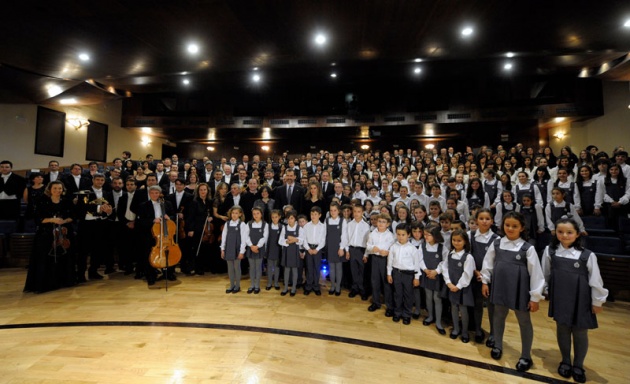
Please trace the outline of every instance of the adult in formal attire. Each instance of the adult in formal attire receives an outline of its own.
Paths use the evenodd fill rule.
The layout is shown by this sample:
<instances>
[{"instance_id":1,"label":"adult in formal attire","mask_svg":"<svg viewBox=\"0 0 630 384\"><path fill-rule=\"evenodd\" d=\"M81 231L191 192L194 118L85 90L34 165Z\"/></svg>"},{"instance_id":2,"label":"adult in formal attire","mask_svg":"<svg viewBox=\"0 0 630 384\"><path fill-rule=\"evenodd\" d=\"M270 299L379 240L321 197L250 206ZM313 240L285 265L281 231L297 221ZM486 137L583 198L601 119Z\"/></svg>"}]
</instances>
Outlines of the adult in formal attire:
<instances>
[{"instance_id":1,"label":"adult in formal attire","mask_svg":"<svg viewBox=\"0 0 630 384\"><path fill-rule=\"evenodd\" d=\"M185 191L191 194L193 196L200 182L199 177L197 173L191 173L186 181Z\"/></svg>"},{"instance_id":2,"label":"adult in formal attire","mask_svg":"<svg viewBox=\"0 0 630 384\"><path fill-rule=\"evenodd\" d=\"M271 198L273 193L271 188L267 185L263 185L259 190L259 198L253 203L253 207L257 207L261 209L263 213L263 218L267 223L271 223L271 212L274 208L275 204L275 199Z\"/></svg>"},{"instance_id":3,"label":"adult in formal attire","mask_svg":"<svg viewBox=\"0 0 630 384\"><path fill-rule=\"evenodd\" d=\"M271 169L266 169L264 172L264 180L261 181L261 185L265 186L265 185L269 187L272 191L276 188L282 185L282 183L274 177L274 171Z\"/></svg>"},{"instance_id":4,"label":"adult in formal attire","mask_svg":"<svg viewBox=\"0 0 630 384\"><path fill-rule=\"evenodd\" d=\"M108 231L109 227L107 221L108 217L113 214L113 206L112 208L113 197L111 193L102 189L106 179L103 174L98 174L93 177L93 184L88 194L82 195L75 199L77 206L77 217L80 221L78 226L79 246L79 251L77 263L77 278L79 282L85 282L85 272L88 271L88 277L92 280L96 280L103 279L103 276L98 273L98 269L107 255L108 248L106 244L111 237ZM89 271L87 266L88 254L90 257L90 262Z\"/></svg>"},{"instance_id":5,"label":"adult in formal attire","mask_svg":"<svg viewBox=\"0 0 630 384\"><path fill-rule=\"evenodd\" d=\"M87 169L83 171L83 176L92 179L94 175L98 174L99 172L98 166L98 162L92 161L88 163L88 167ZM104 175L107 177L109 176L109 172L108 172Z\"/></svg>"},{"instance_id":6,"label":"adult in formal attire","mask_svg":"<svg viewBox=\"0 0 630 384\"><path fill-rule=\"evenodd\" d=\"M163 162L159 162L156 164L156 168L155 172L157 179L157 184L161 186L166 184L169 182L168 171L165 170L164 164Z\"/></svg>"},{"instance_id":7,"label":"adult in formal attire","mask_svg":"<svg viewBox=\"0 0 630 384\"><path fill-rule=\"evenodd\" d=\"M285 184L275 189L275 209L280 209L281 211L285 205L292 205L297 212L301 212L302 204L305 192L303 188L295 183L296 176L295 174L295 170L288 168L285 172L284 181L285 179Z\"/></svg>"},{"instance_id":8,"label":"adult in formal attire","mask_svg":"<svg viewBox=\"0 0 630 384\"><path fill-rule=\"evenodd\" d=\"M0 162L0 220L18 220L20 215L20 202L26 187L26 182L24 178L11 172L13 165L11 161L5 160Z\"/></svg>"},{"instance_id":9,"label":"adult in formal attire","mask_svg":"<svg viewBox=\"0 0 630 384\"><path fill-rule=\"evenodd\" d=\"M200 182L210 183L212 180L214 176L214 169L213 162L209 160L205 162L203 170L199 175L199 178Z\"/></svg>"},{"instance_id":10,"label":"adult in formal attire","mask_svg":"<svg viewBox=\"0 0 630 384\"><path fill-rule=\"evenodd\" d=\"M233 183L230 187L230 193L226 196L227 204L228 204L230 208L235 205L240 205L242 193L242 189L239 184L235 183Z\"/></svg>"},{"instance_id":11,"label":"adult in formal attire","mask_svg":"<svg viewBox=\"0 0 630 384\"><path fill-rule=\"evenodd\" d=\"M115 204L115 212L116 220L114 224L114 236L117 240L119 261L118 262L119 268L124 271L126 276L134 272L134 264L137 263L137 257L139 250L135 228L135 221L136 215L131 209L134 196L137 190L137 184L130 177L125 183L125 190Z\"/></svg>"},{"instance_id":12,"label":"adult in formal attire","mask_svg":"<svg viewBox=\"0 0 630 384\"><path fill-rule=\"evenodd\" d=\"M73 205L71 201L63 199L64 185L59 181L53 181L48 184L38 207L36 219L38 226L32 255L30 259L24 292L31 292L40 293L74 285L76 284L74 256L72 251L63 247L59 242L55 242L55 234L65 234L72 247L74 241L71 223L73 219Z\"/></svg>"},{"instance_id":13,"label":"adult in formal attire","mask_svg":"<svg viewBox=\"0 0 630 384\"><path fill-rule=\"evenodd\" d=\"M156 174L152 174L147 176L146 183L146 188L138 188L135 193L131 204L131 209L135 214L139 205L140 204L149 200L148 189L150 187L158 184L158 180Z\"/></svg>"},{"instance_id":14,"label":"adult in formal attire","mask_svg":"<svg viewBox=\"0 0 630 384\"><path fill-rule=\"evenodd\" d=\"M189 248L187 244L189 241L186 237L181 238L179 235L180 232L186 232L183 226L185 223L185 212L192 202L194 196L185 190L185 183L183 179L179 178L175 180L175 192L170 194L166 197L166 201L170 202L177 215L172 218L176 222L178 231L175 237L176 242L180 245L180 249L183 257Z\"/></svg>"},{"instance_id":15,"label":"adult in formal attire","mask_svg":"<svg viewBox=\"0 0 630 384\"><path fill-rule=\"evenodd\" d=\"M327 208L329 205L324 197L322 192L320 183L314 181L309 183L307 191L304 196L304 200L302 206L302 213L308 217L310 217L310 213L312 208L316 206L320 208L321 213L322 217L325 217L328 210Z\"/></svg>"},{"instance_id":16,"label":"adult in formal attire","mask_svg":"<svg viewBox=\"0 0 630 384\"><path fill-rule=\"evenodd\" d=\"M330 178L330 172L327 170L325 170L321 172L321 187L324 198L327 199L332 195L335 193L334 190L334 184Z\"/></svg>"},{"instance_id":17,"label":"adult in formal attire","mask_svg":"<svg viewBox=\"0 0 630 384\"><path fill-rule=\"evenodd\" d=\"M175 215L174 207L169 202L161 199L162 191L159 186L153 185L148 190L149 200L139 204L136 219L136 225L141 248L139 268L144 269L147 283L150 287L155 284L157 276L156 270L151 265L149 261L152 247L156 244L152 232L152 228L154 224L158 224L164 220L168 220ZM174 280L177 278L167 270L167 279Z\"/></svg>"},{"instance_id":18,"label":"adult in formal attire","mask_svg":"<svg viewBox=\"0 0 630 384\"><path fill-rule=\"evenodd\" d=\"M92 182L91 178L85 177L82 174L82 168L79 164L75 163L70 166L70 173L61 179L65 187L65 198L72 200L77 197L76 192L88 190L92 186Z\"/></svg>"},{"instance_id":19,"label":"adult in formal attire","mask_svg":"<svg viewBox=\"0 0 630 384\"><path fill-rule=\"evenodd\" d=\"M227 185L231 185L234 180L233 169L230 164L227 164L223 165L223 174L222 181L226 183Z\"/></svg>"},{"instance_id":20,"label":"adult in formal attire","mask_svg":"<svg viewBox=\"0 0 630 384\"><path fill-rule=\"evenodd\" d=\"M175 193L176 189L176 182L178 179L178 172L173 170L169 172L168 177L169 182L161 185L160 186L162 187L163 193L162 191L163 196L167 196L173 193Z\"/></svg>"},{"instance_id":21,"label":"adult in formal attire","mask_svg":"<svg viewBox=\"0 0 630 384\"><path fill-rule=\"evenodd\" d=\"M244 211L245 221L248 222L252 220L252 213L251 211L254 206L254 202L259 199L258 182L255 178L251 178L248 182L246 190L241 194L240 205Z\"/></svg>"},{"instance_id":22,"label":"adult in formal attire","mask_svg":"<svg viewBox=\"0 0 630 384\"><path fill-rule=\"evenodd\" d=\"M134 175L133 176L133 180L135 181L137 188L145 188L146 186L146 180L148 176L148 175L143 167L138 167Z\"/></svg>"},{"instance_id":23,"label":"adult in formal attire","mask_svg":"<svg viewBox=\"0 0 630 384\"><path fill-rule=\"evenodd\" d=\"M218 242L212 247L210 267L219 273L223 273L227 271L227 267L220 257L220 245L219 238L222 232L224 224L229 221L228 212L230 208L234 205L232 198L229 198L228 187L226 183L221 183L217 188L216 194L214 195L213 206L214 228L216 241Z\"/></svg>"},{"instance_id":24,"label":"adult in formal attire","mask_svg":"<svg viewBox=\"0 0 630 384\"><path fill-rule=\"evenodd\" d=\"M122 223L119 222L118 212L120 200L124 194L124 181L119 177L115 177L110 183L110 187L112 198L110 202L114 211L108 218L108 226L107 233L110 233L116 241L108 242L106 246L108 250L103 261L106 267L105 274L109 274L114 272L114 252L115 250L119 257L118 267L122 269L120 258L123 245L121 241Z\"/></svg>"},{"instance_id":25,"label":"adult in formal attire","mask_svg":"<svg viewBox=\"0 0 630 384\"><path fill-rule=\"evenodd\" d=\"M344 187L342 183L338 181L334 181L334 191L333 195L329 196L328 199L328 206L335 198L338 199L340 205L349 204L350 204L351 200L348 196L344 195L343 190Z\"/></svg>"},{"instance_id":26,"label":"adult in formal attire","mask_svg":"<svg viewBox=\"0 0 630 384\"><path fill-rule=\"evenodd\" d=\"M61 182L61 174L59 171L59 162L55 160L51 160L48 164L48 171L49 172L44 175L44 183L43 181L44 186L47 186L51 181L55 181L60 180Z\"/></svg>"},{"instance_id":27,"label":"adult in formal attire","mask_svg":"<svg viewBox=\"0 0 630 384\"><path fill-rule=\"evenodd\" d=\"M242 162L237 165L242 165L244 170L249 174L252 170L252 166L250 162L249 164L249 156L247 155L243 155L242 160Z\"/></svg>"},{"instance_id":28,"label":"adult in formal attire","mask_svg":"<svg viewBox=\"0 0 630 384\"><path fill-rule=\"evenodd\" d=\"M115 158L113 161L113 168L109 170L111 171L110 172L114 169L120 170L120 174L116 176L122 177L121 178L125 181L127 177L130 176L126 170L125 172L123 160L120 158ZM111 177L108 173L106 176L110 176ZM134 175L132 174L131 174L132 177Z\"/></svg>"},{"instance_id":29,"label":"adult in formal attire","mask_svg":"<svg viewBox=\"0 0 630 384\"><path fill-rule=\"evenodd\" d=\"M23 195L23 200L27 205L25 216L25 220L34 220L37 216L37 206L40 200L44 194L46 185L43 185L44 177L41 173L37 172L32 172L29 176L30 185L24 190Z\"/></svg>"},{"instance_id":30,"label":"adult in formal attire","mask_svg":"<svg viewBox=\"0 0 630 384\"><path fill-rule=\"evenodd\" d=\"M182 271L188 275L195 273L201 275L205 274L206 269L212 273L216 273L214 265L210 263L211 249L211 240L214 235L214 229L209 226L214 221L213 212L213 205L208 184L202 183L198 185L191 202L187 207L185 213L185 226L188 239L187 245L188 249L184 252L185 260L182 261ZM207 241L201 241L205 237Z\"/></svg>"},{"instance_id":31,"label":"adult in formal attire","mask_svg":"<svg viewBox=\"0 0 630 384\"><path fill-rule=\"evenodd\" d=\"M211 192L212 197L216 196L217 187L222 183L223 183L223 172L219 169L218 169L214 171L213 175L213 179L207 182L209 185Z\"/></svg>"}]
</instances>

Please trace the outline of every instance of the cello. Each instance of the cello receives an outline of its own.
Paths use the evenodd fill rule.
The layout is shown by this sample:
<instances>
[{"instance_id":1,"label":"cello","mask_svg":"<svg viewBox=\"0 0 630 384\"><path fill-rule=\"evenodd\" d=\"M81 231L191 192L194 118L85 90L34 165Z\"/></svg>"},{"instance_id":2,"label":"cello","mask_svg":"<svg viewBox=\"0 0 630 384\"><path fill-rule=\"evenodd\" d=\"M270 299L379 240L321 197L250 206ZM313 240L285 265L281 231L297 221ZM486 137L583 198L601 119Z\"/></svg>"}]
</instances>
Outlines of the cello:
<instances>
[{"instance_id":1,"label":"cello","mask_svg":"<svg viewBox=\"0 0 630 384\"><path fill-rule=\"evenodd\" d=\"M159 269L166 269L179 263L182 255L181 250L174 238L177 233L177 225L171 220L166 218L164 200L160 199L160 205L162 212L162 217L159 223L153 223L152 231L155 241L155 245L151 250L149 261L152 267Z\"/></svg>"}]
</instances>

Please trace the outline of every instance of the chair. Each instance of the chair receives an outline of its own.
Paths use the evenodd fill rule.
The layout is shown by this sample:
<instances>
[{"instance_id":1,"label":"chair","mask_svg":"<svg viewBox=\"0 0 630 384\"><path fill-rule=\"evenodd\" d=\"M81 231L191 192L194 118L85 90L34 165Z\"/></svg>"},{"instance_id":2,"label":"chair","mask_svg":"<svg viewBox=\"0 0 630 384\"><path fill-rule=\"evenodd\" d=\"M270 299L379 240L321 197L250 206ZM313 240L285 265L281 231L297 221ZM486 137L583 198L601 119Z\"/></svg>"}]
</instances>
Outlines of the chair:
<instances>
[{"instance_id":1,"label":"chair","mask_svg":"<svg viewBox=\"0 0 630 384\"><path fill-rule=\"evenodd\" d=\"M589 235L600 236L616 236L616 232L614 230L607 228L606 218L602 216L585 216L581 217L585 228Z\"/></svg>"},{"instance_id":2,"label":"chair","mask_svg":"<svg viewBox=\"0 0 630 384\"><path fill-rule=\"evenodd\" d=\"M590 235L585 237L586 241L586 248L597 254L603 253L604 254L613 254L617 255L622 254L623 246L622 240L617 237L591 236Z\"/></svg>"},{"instance_id":3,"label":"chair","mask_svg":"<svg viewBox=\"0 0 630 384\"><path fill-rule=\"evenodd\" d=\"M17 225L18 225L17 221L11 220L0 220L0 234L3 234L8 236L17 231Z\"/></svg>"}]
</instances>

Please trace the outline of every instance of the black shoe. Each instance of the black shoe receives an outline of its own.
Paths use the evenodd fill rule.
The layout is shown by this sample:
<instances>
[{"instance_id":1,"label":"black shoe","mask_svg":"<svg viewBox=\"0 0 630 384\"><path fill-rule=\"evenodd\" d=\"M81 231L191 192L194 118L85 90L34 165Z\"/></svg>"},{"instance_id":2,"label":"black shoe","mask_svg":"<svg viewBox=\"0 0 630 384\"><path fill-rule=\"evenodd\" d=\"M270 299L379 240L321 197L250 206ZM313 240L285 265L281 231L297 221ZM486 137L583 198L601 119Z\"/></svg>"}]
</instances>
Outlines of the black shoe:
<instances>
[{"instance_id":1,"label":"black shoe","mask_svg":"<svg viewBox=\"0 0 630 384\"><path fill-rule=\"evenodd\" d=\"M280 290L280 286L274 286L275 291L276 290Z\"/></svg>"},{"instance_id":2,"label":"black shoe","mask_svg":"<svg viewBox=\"0 0 630 384\"><path fill-rule=\"evenodd\" d=\"M436 325L436 328L439 334L443 335L447 334L446 333L445 329L441 328L438 328Z\"/></svg>"},{"instance_id":3,"label":"black shoe","mask_svg":"<svg viewBox=\"0 0 630 384\"><path fill-rule=\"evenodd\" d=\"M249 294L253 293L254 289L255 288L248 288L247 293L248 294Z\"/></svg>"},{"instance_id":4,"label":"black shoe","mask_svg":"<svg viewBox=\"0 0 630 384\"><path fill-rule=\"evenodd\" d=\"M291 297L294 297L296 294L296 292L292 291L290 294Z\"/></svg>"},{"instance_id":5,"label":"black shoe","mask_svg":"<svg viewBox=\"0 0 630 384\"><path fill-rule=\"evenodd\" d=\"M254 294L259 294L260 292L260 288L255 288L254 290Z\"/></svg>"},{"instance_id":6,"label":"black shoe","mask_svg":"<svg viewBox=\"0 0 630 384\"><path fill-rule=\"evenodd\" d=\"M435 322L435 320L430 320L424 319L426 320L423 320L422 324L425 326L429 326L431 324Z\"/></svg>"},{"instance_id":7,"label":"black shoe","mask_svg":"<svg viewBox=\"0 0 630 384\"><path fill-rule=\"evenodd\" d=\"M91 280L101 280L105 277L96 272L92 272L94 273L88 273L88 278Z\"/></svg>"},{"instance_id":8,"label":"black shoe","mask_svg":"<svg viewBox=\"0 0 630 384\"><path fill-rule=\"evenodd\" d=\"M279 294L281 294L281 296L287 296L285 295L289 292L287 291L283 291Z\"/></svg>"},{"instance_id":9,"label":"black shoe","mask_svg":"<svg viewBox=\"0 0 630 384\"><path fill-rule=\"evenodd\" d=\"M501 358L502 354L502 350L498 348L494 347L493 347L491 351L491 356L493 359L498 360Z\"/></svg>"},{"instance_id":10,"label":"black shoe","mask_svg":"<svg viewBox=\"0 0 630 384\"><path fill-rule=\"evenodd\" d=\"M371 312L373 312L381 308L380 307L380 306L375 305L377 304L372 304L368 307L368 311Z\"/></svg>"},{"instance_id":11,"label":"black shoe","mask_svg":"<svg viewBox=\"0 0 630 384\"><path fill-rule=\"evenodd\" d=\"M409 325L411 321L411 318L407 317L404 317L402 321L404 325Z\"/></svg>"},{"instance_id":12,"label":"black shoe","mask_svg":"<svg viewBox=\"0 0 630 384\"><path fill-rule=\"evenodd\" d=\"M340 296L341 294L341 292L335 292L335 296Z\"/></svg>"},{"instance_id":13,"label":"black shoe","mask_svg":"<svg viewBox=\"0 0 630 384\"><path fill-rule=\"evenodd\" d=\"M532 367L533 363L531 359L521 358L520 358L516 365L516 367L517 371L521 372L525 372L529 370Z\"/></svg>"},{"instance_id":14,"label":"black shoe","mask_svg":"<svg viewBox=\"0 0 630 384\"><path fill-rule=\"evenodd\" d=\"M241 290L240 288L236 288L232 290L232 294L235 294L241 291Z\"/></svg>"},{"instance_id":15,"label":"black shoe","mask_svg":"<svg viewBox=\"0 0 630 384\"><path fill-rule=\"evenodd\" d=\"M398 316L394 315L392 319L395 322L399 322L401 318L402 317Z\"/></svg>"},{"instance_id":16,"label":"black shoe","mask_svg":"<svg viewBox=\"0 0 630 384\"><path fill-rule=\"evenodd\" d=\"M147 282L148 286L152 286L155 285L156 281L155 283L155 280L147 280Z\"/></svg>"},{"instance_id":17,"label":"black shoe","mask_svg":"<svg viewBox=\"0 0 630 384\"><path fill-rule=\"evenodd\" d=\"M465 343L469 343L470 339L469 336L462 336L461 339L462 342Z\"/></svg>"},{"instance_id":18,"label":"black shoe","mask_svg":"<svg viewBox=\"0 0 630 384\"><path fill-rule=\"evenodd\" d=\"M385 312L385 317L393 317L394 315L394 311L391 309L387 309Z\"/></svg>"},{"instance_id":19,"label":"black shoe","mask_svg":"<svg viewBox=\"0 0 630 384\"><path fill-rule=\"evenodd\" d=\"M457 334L453 332L451 332L449 336L452 340L453 338L453 340L458 338L460 334L458 332Z\"/></svg>"},{"instance_id":20,"label":"black shoe","mask_svg":"<svg viewBox=\"0 0 630 384\"><path fill-rule=\"evenodd\" d=\"M334 295L335 294L335 290L329 290L328 293L330 295Z\"/></svg>"},{"instance_id":21,"label":"black shoe","mask_svg":"<svg viewBox=\"0 0 630 384\"><path fill-rule=\"evenodd\" d=\"M412 314L412 318L416 320L418 320L420 318L420 314L419 313L417 314Z\"/></svg>"},{"instance_id":22,"label":"black shoe","mask_svg":"<svg viewBox=\"0 0 630 384\"><path fill-rule=\"evenodd\" d=\"M230 289L226 289L225 293L228 294L233 293L231 292L235 289L233 288L228 288Z\"/></svg>"},{"instance_id":23,"label":"black shoe","mask_svg":"<svg viewBox=\"0 0 630 384\"><path fill-rule=\"evenodd\" d=\"M354 290L351 290L348 296L349 298L353 298L356 297L356 296L358 292Z\"/></svg>"},{"instance_id":24,"label":"black shoe","mask_svg":"<svg viewBox=\"0 0 630 384\"><path fill-rule=\"evenodd\" d=\"M559 366L557 371L559 375L565 378L570 378L572 375L572 368L570 364L565 363L561 362Z\"/></svg>"},{"instance_id":25,"label":"black shoe","mask_svg":"<svg viewBox=\"0 0 630 384\"><path fill-rule=\"evenodd\" d=\"M304 291L304 295L308 296L310 294L310 290L305 289Z\"/></svg>"},{"instance_id":26,"label":"black shoe","mask_svg":"<svg viewBox=\"0 0 630 384\"><path fill-rule=\"evenodd\" d=\"M271 290L271 286L266 286L265 290L267 290L267 291Z\"/></svg>"},{"instance_id":27,"label":"black shoe","mask_svg":"<svg viewBox=\"0 0 630 384\"><path fill-rule=\"evenodd\" d=\"M482 329L480 332L476 332L475 337L475 343L480 344L484 341L485 337L485 333Z\"/></svg>"},{"instance_id":28,"label":"black shoe","mask_svg":"<svg viewBox=\"0 0 630 384\"><path fill-rule=\"evenodd\" d=\"M317 296L321 296L321 291L319 290L315 290L315 293Z\"/></svg>"},{"instance_id":29,"label":"black shoe","mask_svg":"<svg viewBox=\"0 0 630 384\"><path fill-rule=\"evenodd\" d=\"M494 339L492 335L490 335L486 341L485 345L489 348L494 348L495 343Z\"/></svg>"},{"instance_id":30,"label":"black shoe","mask_svg":"<svg viewBox=\"0 0 630 384\"><path fill-rule=\"evenodd\" d=\"M577 367L573 367L572 372L573 380L579 383L585 383L586 379L585 370L582 368Z\"/></svg>"},{"instance_id":31,"label":"black shoe","mask_svg":"<svg viewBox=\"0 0 630 384\"><path fill-rule=\"evenodd\" d=\"M367 301L368 299L368 295L364 293L362 293L361 296L361 300L363 301Z\"/></svg>"}]
</instances>

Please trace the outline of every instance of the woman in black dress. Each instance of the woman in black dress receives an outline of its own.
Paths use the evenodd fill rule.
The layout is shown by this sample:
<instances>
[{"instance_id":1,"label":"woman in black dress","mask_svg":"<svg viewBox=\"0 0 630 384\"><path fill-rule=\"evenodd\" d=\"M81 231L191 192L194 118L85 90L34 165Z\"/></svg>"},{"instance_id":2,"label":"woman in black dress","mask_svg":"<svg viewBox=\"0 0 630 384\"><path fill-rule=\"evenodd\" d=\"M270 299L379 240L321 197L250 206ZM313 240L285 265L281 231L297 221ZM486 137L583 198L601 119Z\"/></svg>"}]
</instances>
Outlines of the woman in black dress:
<instances>
[{"instance_id":1,"label":"woman in black dress","mask_svg":"<svg viewBox=\"0 0 630 384\"><path fill-rule=\"evenodd\" d=\"M188 205L185 214L185 218L186 230L189 241L190 248L187 253L187 261L181 269L188 275L192 275L193 269L197 275L203 275L206 269L214 273L216 268L210 262L210 242L203 242L202 238L212 230L211 234L214 235L214 230L210 228L210 223L214 220L213 215L213 203L210 188L207 183L200 183L195 191L192 204ZM211 237L206 240L212 240Z\"/></svg>"},{"instance_id":2,"label":"woman in black dress","mask_svg":"<svg viewBox=\"0 0 630 384\"><path fill-rule=\"evenodd\" d=\"M59 180L49 183L37 208L37 222L38 226L32 255L29 264L29 268L25 285L24 291L39 293L53 290L63 287L68 287L76 284L75 265L72 249L67 249L58 243L54 244L55 230L63 233L71 243L74 239L72 237L72 219L73 206L71 200L63 199L64 185Z\"/></svg>"},{"instance_id":3,"label":"woman in black dress","mask_svg":"<svg viewBox=\"0 0 630 384\"><path fill-rule=\"evenodd\" d=\"M37 215L37 206L44 193L46 187L43 183L44 179L43 175L39 172L34 172L29 175L30 185L27 189L24 190L23 200L27 203L27 206L25 216L26 220L34 220Z\"/></svg>"},{"instance_id":4,"label":"woman in black dress","mask_svg":"<svg viewBox=\"0 0 630 384\"><path fill-rule=\"evenodd\" d=\"M211 246L211 271L214 273L223 273L227 272L227 266L220 256L220 235L222 234L223 226L229 220L228 213L229 209L233 206L233 200L228 198L228 185L222 181L217 187L213 202L214 229L216 242Z\"/></svg>"}]
</instances>

